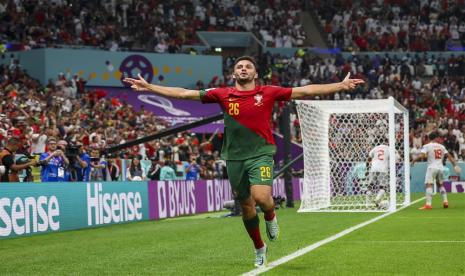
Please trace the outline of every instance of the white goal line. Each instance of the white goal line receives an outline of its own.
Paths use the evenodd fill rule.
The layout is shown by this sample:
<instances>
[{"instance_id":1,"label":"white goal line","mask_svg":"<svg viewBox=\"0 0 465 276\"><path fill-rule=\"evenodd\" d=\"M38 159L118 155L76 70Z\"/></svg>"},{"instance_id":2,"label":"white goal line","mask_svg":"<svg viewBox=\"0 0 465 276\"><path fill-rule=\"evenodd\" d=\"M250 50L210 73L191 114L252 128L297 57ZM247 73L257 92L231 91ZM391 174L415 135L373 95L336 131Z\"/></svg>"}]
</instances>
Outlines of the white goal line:
<instances>
[{"instance_id":1,"label":"white goal line","mask_svg":"<svg viewBox=\"0 0 465 276\"><path fill-rule=\"evenodd\" d=\"M393 212L388 212L367 221L354 226L340 232L332 236L317 242L306 247L298 250L291 254L283 257L277 260L270 263L265 267L255 269L241 275L257 275L270 270L278 266L294 259L310 252L319 247L331 242L352 232L361 228L384 218L408 207L424 199L424 196L412 202L408 205L402 207Z\"/></svg>"}]
</instances>

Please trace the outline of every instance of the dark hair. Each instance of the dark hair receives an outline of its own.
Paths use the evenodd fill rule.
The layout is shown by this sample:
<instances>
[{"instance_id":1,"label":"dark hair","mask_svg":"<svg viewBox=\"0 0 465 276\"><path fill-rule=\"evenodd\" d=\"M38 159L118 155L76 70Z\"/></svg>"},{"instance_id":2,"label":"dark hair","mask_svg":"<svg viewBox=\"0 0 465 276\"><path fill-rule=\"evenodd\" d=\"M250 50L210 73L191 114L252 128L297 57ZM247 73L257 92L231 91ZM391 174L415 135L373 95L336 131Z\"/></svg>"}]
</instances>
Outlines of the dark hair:
<instances>
[{"instance_id":1,"label":"dark hair","mask_svg":"<svg viewBox=\"0 0 465 276\"><path fill-rule=\"evenodd\" d=\"M130 165L130 168L129 169L132 176L136 171L136 170L141 171L142 171L142 167L140 162L137 166L136 166L133 161L132 161ZM133 159L137 159L139 160L141 159L135 158Z\"/></svg>"},{"instance_id":2,"label":"dark hair","mask_svg":"<svg viewBox=\"0 0 465 276\"><path fill-rule=\"evenodd\" d=\"M254 66L257 71L258 69L258 67L256 62L254 58L250 56L242 56L238 58L237 58L234 63L234 69L235 67L240 61L245 60L250 61Z\"/></svg>"},{"instance_id":3,"label":"dark hair","mask_svg":"<svg viewBox=\"0 0 465 276\"><path fill-rule=\"evenodd\" d=\"M439 133L436 131L434 131L429 134L429 138L431 141L439 137Z\"/></svg>"}]
</instances>

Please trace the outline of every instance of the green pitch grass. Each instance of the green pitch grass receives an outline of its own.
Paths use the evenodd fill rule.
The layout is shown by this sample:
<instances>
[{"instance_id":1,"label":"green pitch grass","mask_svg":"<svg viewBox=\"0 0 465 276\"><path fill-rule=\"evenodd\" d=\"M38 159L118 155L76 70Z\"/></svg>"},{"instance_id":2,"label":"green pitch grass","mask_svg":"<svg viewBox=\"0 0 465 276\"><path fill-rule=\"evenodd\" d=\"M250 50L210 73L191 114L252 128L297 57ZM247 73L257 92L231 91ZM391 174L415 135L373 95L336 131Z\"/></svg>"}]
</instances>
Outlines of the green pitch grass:
<instances>
[{"instance_id":1,"label":"green pitch grass","mask_svg":"<svg viewBox=\"0 0 465 276\"><path fill-rule=\"evenodd\" d=\"M42 275L97 274L112 275L116 274L151 275L169 274L184 275L237 275L253 269L253 249L240 218L217 218L218 213L191 217L118 225L94 229L48 234L0 241L0 274ZM387 274L422 275L465 275L465 195L449 195L450 209L441 209L439 196L435 196L434 209L429 211L416 210L423 202L380 220L269 271L268 274L285 275L376 275ZM378 213L296 213L296 209L282 209L277 212L281 228L280 240L269 244L269 261L276 260L297 250L379 215ZM263 220L261 214L262 232L265 238Z\"/></svg>"}]
</instances>

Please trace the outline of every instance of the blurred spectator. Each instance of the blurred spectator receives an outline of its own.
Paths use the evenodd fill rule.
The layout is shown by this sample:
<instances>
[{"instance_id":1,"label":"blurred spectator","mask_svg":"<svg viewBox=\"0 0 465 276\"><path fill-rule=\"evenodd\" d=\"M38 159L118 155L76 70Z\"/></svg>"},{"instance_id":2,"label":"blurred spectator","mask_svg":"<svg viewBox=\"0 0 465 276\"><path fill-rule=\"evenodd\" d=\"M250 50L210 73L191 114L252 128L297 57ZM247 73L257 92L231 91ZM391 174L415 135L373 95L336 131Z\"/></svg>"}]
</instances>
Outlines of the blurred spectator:
<instances>
[{"instance_id":1,"label":"blurred spectator","mask_svg":"<svg viewBox=\"0 0 465 276\"><path fill-rule=\"evenodd\" d=\"M457 159L459 151L460 146L455 135L450 132L444 137L444 141L443 143L449 153L450 153Z\"/></svg>"},{"instance_id":2,"label":"blurred spectator","mask_svg":"<svg viewBox=\"0 0 465 276\"><path fill-rule=\"evenodd\" d=\"M151 165L147 173L147 178L151 180L160 180L161 167L159 163L160 163L158 159L156 158L152 158L151 161Z\"/></svg>"},{"instance_id":3,"label":"blurred spectator","mask_svg":"<svg viewBox=\"0 0 465 276\"><path fill-rule=\"evenodd\" d=\"M112 181L118 181L120 176L120 169L118 165L117 166L116 161L114 158L110 158L107 160L108 164L108 169L111 180Z\"/></svg>"},{"instance_id":4,"label":"blurred spectator","mask_svg":"<svg viewBox=\"0 0 465 276\"><path fill-rule=\"evenodd\" d=\"M215 151L213 155L214 159L215 171L216 178L221 179L227 179L228 177L226 164L225 160L222 160L218 151Z\"/></svg>"},{"instance_id":5,"label":"blurred spectator","mask_svg":"<svg viewBox=\"0 0 465 276\"><path fill-rule=\"evenodd\" d=\"M195 155L191 155L190 158L190 163L187 163L185 167L186 179L187 180L197 180L199 179L200 171L200 166L197 164L196 157Z\"/></svg>"},{"instance_id":6,"label":"blurred spectator","mask_svg":"<svg viewBox=\"0 0 465 276\"><path fill-rule=\"evenodd\" d=\"M211 157L206 157L201 159L200 168L200 177L203 179L214 179L217 177L214 164L215 162L213 158Z\"/></svg>"},{"instance_id":7,"label":"blurred spectator","mask_svg":"<svg viewBox=\"0 0 465 276\"><path fill-rule=\"evenodd\" d=\"M160 175L160 180L164 181L171 180L176 180L176 174L174 170L171 165L171 162L169 161L165 161L163 167L161 168Z\"/></svg>"},{"instance_id":8,"label":"blurred spectator","mask_svg":"<svg viewBox=\"0 0 465 276\"><path fill-rule=\"evenodd\" d=\"M458 155L458 160L461 162L465 162L465 149L462 149L460 152L459 157Z\"/></svg>"},{"instance_id":9,"label":"blurred spectator","mask_svg":"<svg viewBox=\"0 0 465 276\"><path fill-rule=\"evenodd\" d=\"M92 181L111 181L111 177L107 166L107 162L101 157L99 149L95 148L92 148L90 152L90 175L89 180Z\"/></svg>"},{"instance_id":10,"label":"blurred spectator","mask_svg":"<svg viewBox=\"0 0 465 276\"><path fill-rule=\"evenodd\" d=\"M146 176L146 174L144 168L142 168L140 161L141 160L139 156L135 156L131 161L131 165L127 168L126 173L126 178L130 181L140 181L145 180Z\"/></svg>"},{"instance_id":11,"label":"blurred spectator","mask_svg":"<svg viewBox=\"0 0 465 276\"><path fill-rule=\"evenodd\" d=\"M43 130L43 128L42 127L39 131L39 133L36 133L32 134L31 139L31 154L35 154L39 155L45 152L47 137L48 137Z\"/></svg>"}]
</instances>

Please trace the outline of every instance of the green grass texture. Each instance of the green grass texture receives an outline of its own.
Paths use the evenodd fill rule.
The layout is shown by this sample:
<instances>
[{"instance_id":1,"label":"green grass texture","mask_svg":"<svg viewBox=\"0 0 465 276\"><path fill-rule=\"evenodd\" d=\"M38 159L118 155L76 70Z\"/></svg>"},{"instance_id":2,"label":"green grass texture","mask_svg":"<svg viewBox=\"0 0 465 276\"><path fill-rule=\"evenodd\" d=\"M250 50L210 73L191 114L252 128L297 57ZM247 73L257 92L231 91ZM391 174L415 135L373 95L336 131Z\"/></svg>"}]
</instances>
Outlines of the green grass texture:
<instances>
[{"instance_id":1,"label":"green grass texture","mask_svg":"<svg viewBox=\"0 0 465 276\"><path fill-rule=\"evenodd\" d=\"M205 214L190 217L133 223L90 229L46 234L28 237L0 240L0 274L35 275L236 275L253 270L254 253L252 244L244 228L240 217L221 218L221 214ZM366 226L269 271L264 274L284 275L465 275L465 194L449 194L450 209L443 209L439 194L434 197L433 210L423 211L418 210L423 201ZM260 214L262 236L269 247L268 258L271 262L353 226L380 215L380 213L297 213L297 208L285 208L277 211L281 232L279 240L272 243L267 241L264 226L263 214Z\"/></svg>"}]
</instances>

